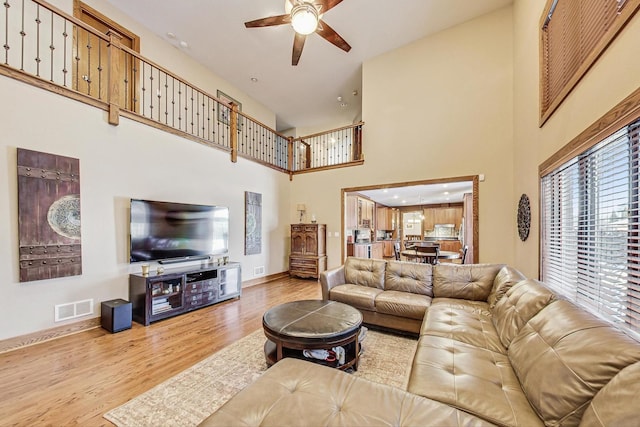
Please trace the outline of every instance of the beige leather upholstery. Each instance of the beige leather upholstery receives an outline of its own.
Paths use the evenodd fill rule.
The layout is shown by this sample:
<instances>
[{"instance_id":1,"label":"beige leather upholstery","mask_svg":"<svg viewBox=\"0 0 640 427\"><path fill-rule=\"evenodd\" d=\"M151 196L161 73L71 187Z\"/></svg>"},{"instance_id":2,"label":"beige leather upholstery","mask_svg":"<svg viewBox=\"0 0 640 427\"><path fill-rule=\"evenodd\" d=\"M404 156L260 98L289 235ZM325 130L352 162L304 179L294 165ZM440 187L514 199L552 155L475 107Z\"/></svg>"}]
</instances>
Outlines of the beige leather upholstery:
<instances>
[{"instance_id":1,"label":"beige leather upholstery","mask_svg":"<svg viewBox=\"0 0 640 427\"><path fill-rule=\"evenodd\" d=\"M330 270L325 270L320 276L320 280L322 296L322 300L326 300L330 299L329 293L334 286L342 285L346 283L344 265Z\"/></svg>"},{"instance_id":2,"label":"beige leather upholstery","mask_svg":"<svg viewBox=\"0 0 640 427\"><path fill-rule=\"evenodd\" d=\"M384 285L386 262L382 260L355 258L349 257L345 262L345 283L355 284L380 289L384 289Z\"/></svg>"},{"instance_id":3,"label":"beige leather upholstery","mask_svg":"<svg viewBox=\"0 0 640 427\"><path fill-rule=\"evenodd\" d=\"M376 296L375 303L375 308L377 312L421 320L423 319L427 310L431 304L432 298L428 296L420 294L412 294L405 292L387 290Z\"/></svg>"},{"instance_id":4,"label":"beige leather upholstery","mask_svg":"<svg viewBox=\"0 0 640 427\"><path fill-rule=\"evenodd\" d=\"M201 423L201 426L261 426L266 427L309 426L491 426L488 422L436 401L425 399L394 387L364 380L334 369L295 359L287 358L275 364L249 387L243 390Z\"/></svg>"},{"instance_id":5,"label":"beige leather upholstery","mask_svg":"<svg viewBox=\"0 0 640 427\"><path fill-rule=\"evenodd\" d=\"M455 407L479 416L496 424L508 426L537 426L543 424L530 405L509 362L508 356L448 338L424 335L419 340L411 371L407 391L449 404Z\"/></svg>"},{"instance_id":6,"label":"beige leather upholstery","mask_svg":"<svg viewBox=\"0 0 640 427\"><path fill-rule=\"evenodd\" d=\"M407 392L351 377L340 372L290 359L279 362L255 383L241 392L207 420L206 425L345 425L426 426L473 425L487 422L503 426L636 426L640 419L640 343L567 301L558 298L539 281L524 279L514 268L498 265L438 265L432 268L433 300L429 293L429 280L426 274L427 264L387 263L381 272L381 265L370 260L348 259L346 266L321 273L322 295L343 302L348 301L361 312L366 323L420 334L409 377Z\"/></svg>"},{"instance_id":7,"label":"beige leather upholstery","mask_svg":"<svg viewBox=\"0 0 640 427\"><path fill-rule=\"evenodd\" d=\"M455 298L479 301L486 301L493 287L493 283L496 276L499 271L505 265L495 264L466 264L462 265L454 264L439 264L434 266L433 279L434 296L438 298Z\"/></svg>"},{"instance_id":8,"label":"beige leather upholstery","mask_svg":"<svg viewBox=\"0 0 640 427\"><path fill-rule=\"evenodd\" d=\"M329 299L347 304L348 304L359 309L370 310L375 310L375 300L378 295L383 292L382 289L352 284L342 284L331 289Z\"/></svg>"},{"instance_id":9,"label":"beige leather upholstery","mask_svg":"<svg viewBox=\"0 0 640 427\"><path fill-rule=\"evenodd\" d=\"M386 265L384 290L392 290L411 293L412 294L419 294L433 297L432 276L432 264L420 264L403 262L389 261Z\"/></svg>"},{"instance_id":10,"label":"beige leather upholstery","mask_svg":"<svg viewBox=\"0 0 640 427\"><path fill-rule=\"evenodd\" d=\"M640 345L626 335L599 319L565 300L559 300L547 306L531 319L512 342L508 352L509 358L527 396L541 418L549 425L578 425L583 413L596 393L603 387L623 368L640 361Z\"/></svg>"},{"instance_id":11,"label":"beige leather upholstery","mask_svg":"<svg viewBox=\"0 0 640 427\"><path fill-rule=\"evenodd\" d=\"M421 329L421 335L427 335L444 337L496 352L506 354L506 351L497 335L487 303L483 302L441 298L434 301L429 308Z\"/></svg>"},{"instance_id":12,"label":"beige leather upholstery","mask_svg":"<svg viewBox=\"0 0 640 427\"><path fill-rule=\"evenodd\" d=\"M503 267L495 277L492 289L487 299L490 309L494 308L496 304L512 286L527 278L515 268L508 266Z\"/></svg>"},{"instance_id":13,"label":"beige leather upholstery","mask_svg":"<svg viewBox=\"0 0 640 427\"><path fill-rule=\"evenodd\" d=\"M640 422L640 362L627 367L622 370L608 383L601 389L591 401L584 414L580 424L581 427L593 426L599 426L636 427Z\"/></svg>"},{"instance_id":14,"label":"beige leather upholstery","mask_svg":"<svg viewBox=\"0 0 640 427\"><path fill-rule=\"evenodd\" d=\"M512 340L526 323L544 307L550 303L556 298L554 293L539 282L533 279L527 279L510 288L502 299L495 306L493 312L493 319L497 332L504 347L508 348Z\"/></svg>"}]
</instances>

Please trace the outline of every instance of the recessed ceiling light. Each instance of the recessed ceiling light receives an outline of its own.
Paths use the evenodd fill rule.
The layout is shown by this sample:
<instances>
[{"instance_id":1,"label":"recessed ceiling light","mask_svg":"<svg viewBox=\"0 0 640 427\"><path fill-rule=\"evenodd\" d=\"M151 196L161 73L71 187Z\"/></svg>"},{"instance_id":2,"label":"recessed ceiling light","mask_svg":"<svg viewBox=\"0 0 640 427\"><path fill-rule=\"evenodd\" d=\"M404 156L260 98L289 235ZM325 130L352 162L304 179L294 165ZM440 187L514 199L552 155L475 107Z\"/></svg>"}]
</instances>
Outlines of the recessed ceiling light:
<instances>
[{"instance_id":1,"label":"recessed ceiling light","mask_svg":"<svg viewBox=\"0 0 640 427\"><path fill-rule=\"evenodd\" d=\"M250 79L253 83L257 83L258 81L259 80L255 77L251 77Z\"/></svg>"},{"instance_id":2,"label":"recessed ceiling light","mask_svg":"<svg viewBox=\"0 0 640 427\"><path fill-rule=\"evenodd\" d=\"M389 191L387 189L383 189L383 193L387 193Z\"/></svg>"},{"instance_id":3,"label":"recessed ceiling light","mask_svg":"<svg viewBox=\"0 0 640 427\"><path fill-rule=\"evenodd\" d=\"M176 37L176 35L175 34L171 32L167 32L166 35L167 37L171 39L175 39Z\"/></svg>"},{"instance_id":4,"label":"recessed ceiling light","mask_svg":"<svg viewBox=\"0 0 640 427\"><path fill-rule=\"evenodd\" d=\"M183 49L187 49L189 46L187 42L185 41L180 41L179 43L180 47L185 48Z\"/></svg>"},{"instance_id":5,"label":"recessed ceiling light","mask_svg":"<svg viewBox=\"0 0 640 427\"><path fill-rule=\"evenodd\" d=\"M394 195L393 197L394 199L398 199L400 197L398 195Z\"/></svg>"},{"instance_id":6,"label":"recessed ceiling light","mask_svg":"<svg viewBox=\"0 0 640 427\"><path fill-rule=\"evenodd\" d=\"M445 191L444 194L447 195L450 193L447 191Z\"/></svg>"},{"instance_id":7,"label":"recessed ceiling light","mask_svg":"<svg viewBox=\"0 0 640 427\"><path fill-rule=\"evenodd\" d=\"M402 203L405 204L406 202L406 200L402 200Z\"/></svg>"}]
</instances>

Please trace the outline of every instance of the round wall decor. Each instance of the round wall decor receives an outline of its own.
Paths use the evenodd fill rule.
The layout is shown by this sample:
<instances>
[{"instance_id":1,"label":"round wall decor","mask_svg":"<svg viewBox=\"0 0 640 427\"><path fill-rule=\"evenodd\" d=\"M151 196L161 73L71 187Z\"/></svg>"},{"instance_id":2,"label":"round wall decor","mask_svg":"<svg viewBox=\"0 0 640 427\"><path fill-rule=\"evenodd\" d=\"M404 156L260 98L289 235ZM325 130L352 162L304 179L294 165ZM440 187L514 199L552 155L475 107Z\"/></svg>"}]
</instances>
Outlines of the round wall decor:
<instances>
[{"instance_id":1,"label":"round wall decor","mask_svg":"<svg viewBox=\"0 0 640 427\"><path fill-rule=\"evenodd\" d=\"M530 207L530 202L528 197L526 194L522 194L519 201L517 215L518 232L521 240L524 241L528 238L530 227L531 218Z\"/></svg>"}]
</instances>

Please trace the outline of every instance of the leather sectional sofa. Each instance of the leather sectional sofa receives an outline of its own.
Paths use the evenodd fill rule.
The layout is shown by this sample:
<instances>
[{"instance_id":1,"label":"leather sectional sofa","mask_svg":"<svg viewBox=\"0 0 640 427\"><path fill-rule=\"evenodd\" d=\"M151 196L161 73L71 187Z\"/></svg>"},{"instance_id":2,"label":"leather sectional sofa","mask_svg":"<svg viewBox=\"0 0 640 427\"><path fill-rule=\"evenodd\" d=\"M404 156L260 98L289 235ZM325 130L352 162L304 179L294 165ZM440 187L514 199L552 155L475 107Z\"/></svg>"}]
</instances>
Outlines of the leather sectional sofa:
<instances>
[{"instance_id":1,"label":"leather sectional sofa","mask_svg":"<svg viewBox=\"0 0 640 427\"><path fill-rule=\"evenodd\" d=\"M323 298L345 302L361 310L366 323L418 334L419 338L406 391L375 383L305 361L285 359L276 364L254 383L239 393L205 421L203 425L412 425L593 426L636 426L640 419L640 343L618 329L557 295L542 283L525 277L513 268L501 264L440 265L348 258L344 266L322 273L321 280Z\"/></svg>"}]
</instances>

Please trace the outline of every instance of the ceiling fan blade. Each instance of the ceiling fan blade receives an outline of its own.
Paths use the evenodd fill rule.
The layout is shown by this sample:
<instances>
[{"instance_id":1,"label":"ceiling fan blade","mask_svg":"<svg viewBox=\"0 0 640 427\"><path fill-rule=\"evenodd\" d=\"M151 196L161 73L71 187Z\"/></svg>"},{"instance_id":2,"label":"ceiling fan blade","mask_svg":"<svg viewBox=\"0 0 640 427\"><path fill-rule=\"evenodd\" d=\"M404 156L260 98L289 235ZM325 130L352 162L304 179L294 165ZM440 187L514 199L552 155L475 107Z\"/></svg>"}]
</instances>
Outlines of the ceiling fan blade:
<instances>
[{"instance_id":1,"label":"ceiling fan blade","mask_svg":"<svg viewBox=\"0 0 640 427\"><path fill-rule=\"evenodd\" d=\"M302 35L295 32L295 35L292 53L292 65L295 66L298 64L306 39L306 35Z\"/></svg>"},{"instance_id":2,"label":"ceiling fan blade","mask_svg":"<svg viewBox=\"0 0 640 427\"><path fill-rule=\"evenodd\" d=\"M323 7L321 11L322 13L326 13L329 10L341 3L344 0L324 0L323 2L322 0L323 6Z\"/></svg>"},{"instance_id":3,"label":"ceiling fan blade","mask_svg":"<svg viewBox=\"0 0 640 427\"><path fill-rule=\"evenodd\" d=\"M291 18L290 14L285 14L283 15L273 16L259 19L251 21L245 22L245 27L248 28L263 27L280 25L287 24L291 23Z\"/></svg>"},{"instance_id":4,"label":"ceiling fan blade","mask_svg":"<svg viewBox=\"0 0 640 427\"><path fill-rule=\"evenodd\" d=\"M351 47L340 35L327 24L322 20L320 20L320 24L315 32L328 41L346 52L350 51Z\"/></svg>"}]
</instances>

